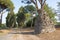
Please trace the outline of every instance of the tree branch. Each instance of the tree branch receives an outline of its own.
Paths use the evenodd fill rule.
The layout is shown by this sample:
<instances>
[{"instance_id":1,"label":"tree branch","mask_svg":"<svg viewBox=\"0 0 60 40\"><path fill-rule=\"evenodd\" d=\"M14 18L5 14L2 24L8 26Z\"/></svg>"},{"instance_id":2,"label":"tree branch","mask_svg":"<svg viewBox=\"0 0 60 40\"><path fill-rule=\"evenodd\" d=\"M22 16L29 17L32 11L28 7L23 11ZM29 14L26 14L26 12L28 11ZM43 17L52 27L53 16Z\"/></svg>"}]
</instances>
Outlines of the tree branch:
<instances>
[{"instance_id":1,"label":"tree branch","mask_svg":"<svg viewBox=\"0 0 60 40\"><path fill-rule=\"evenodd\" d=\"M37 0L36 1L35 3L34 0L31 0L32 3L33 1L33 3L36 7L37 11L38 9Z\"/></svg>"},{"instance_id":2,"label":"tree branch","mask_svg":"<svg viewBox=\"0 0 60 40\"><path fill-rule=\"evenodd\" d=\"M44 0L43 5L45 4L46 0Z\"/></svg>"},{"instance_id":3,"label":"tree branch","mask_svg":"<svg viewBox=\"0 0 60 40\"><path fill-rule=\"evenodd\" d=\"M34 1L34 0L32 0L30 1L34 3L32 4L36 4Z\"/></svg>"},{"instance_id":4,"label":"tree branch","mask_svg":"<svg viewBox=\"0 0 60 40\"><path fill-rule=\"evenodd\" d=\"M42 0L37 0L41 3L39 4L42 4Z\"/></svg>"},{"instance_id":5,"label":"tree branch","mask_svg":"<svg viewBox=\"0 0 60 40\"><path fill-rule=\"evenodd\" d=\"M36 7L38 11L38 9L37 0L36 1Z\"/></svg>"}]
</instances>

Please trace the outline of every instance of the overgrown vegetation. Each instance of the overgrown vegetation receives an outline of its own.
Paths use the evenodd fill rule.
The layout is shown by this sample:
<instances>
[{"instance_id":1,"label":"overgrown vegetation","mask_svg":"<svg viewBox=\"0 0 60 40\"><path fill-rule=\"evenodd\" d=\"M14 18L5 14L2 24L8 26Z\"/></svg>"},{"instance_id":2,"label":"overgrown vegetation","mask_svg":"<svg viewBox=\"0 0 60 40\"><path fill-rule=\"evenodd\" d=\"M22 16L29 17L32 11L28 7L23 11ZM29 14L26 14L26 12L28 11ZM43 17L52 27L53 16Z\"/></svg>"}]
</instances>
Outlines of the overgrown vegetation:
<instances>
[{"instance_id":1,"label":"overgrown vegetation","mask_svg":"<svg viewBox=\"0 0 60 40\"><path fill-rule=\"evenodd\" d=\"M26 18L25 16L26 10L25 11L24 7L20 7L22 8L19 8L19 10L17 14L17 19L18 27L23 27L24 26L24 22Z\"/></svg>"},{"instance_id":2,"label":"overgrown vegetation","mask_svg":"<svg viewBox=\"0 0 60 40\"><path fill-rule=\"evenodd\" d=\"M6 18L6 26L10 28L16 27L16 16L13 11L9 13L8 14Z\"/></svg>"},{"instance_id":3,"label":"overgrown vegetation","mask_svg":"<svg viewBox=\"0 0 60 40\"><path fill-rule=\"evenodd\" d=\"M0 0L0 4L1 8L3 8L6 9L4 8L14 9L14 5L11 0Z\"/></svg>"},{"instance_id":4,"label":"overgrown vegetation","mask_svg":"<svg viewBox=\"0 0 60 40\"><path fill-rule=\"evenodd\" d=\"M14 9L14 4L10 0L0 0L0 6L1 6L1 9L3 7L4 8L6 7L6 8L10 8L10 11L8 13L7 17L6 17L6 26L10 28L17 27L17 25L18 25L18 27L31 27L31 24L33 19L33 24L32 25L34 28L35 20L37 16L32 18L32 16L35 10L35 13L37 15L38 12L37 12L36 7L32 5L28 5L24 7L20 7L17 14L16 14L13 12L13 9ZM54 21L54 23L56 23L55 15L56 16L55 12L53 12L53 9L51 8L47 4L44 6L44 9L48 14L51 20L52 19ZM4 6L1 5L4 5ZM16 24L18 24L16 25ZM37 13L36 13L37 12Z\"/></svg>"},{"instance_id":5,"label":"overgrown vegetation","mask_svg":"<svg viewBox=\"0 0 60 40\"><path fill-rule=\"evenodd\" d=\"M0 22L0 27L4 26L2 24L2 17L3 13L2 13L6 8L6 11L12 11L14 8L14 6L11 0L0 0L0 15L1 15L0 19L1 17Z\"/></svg>"}]
</instances>

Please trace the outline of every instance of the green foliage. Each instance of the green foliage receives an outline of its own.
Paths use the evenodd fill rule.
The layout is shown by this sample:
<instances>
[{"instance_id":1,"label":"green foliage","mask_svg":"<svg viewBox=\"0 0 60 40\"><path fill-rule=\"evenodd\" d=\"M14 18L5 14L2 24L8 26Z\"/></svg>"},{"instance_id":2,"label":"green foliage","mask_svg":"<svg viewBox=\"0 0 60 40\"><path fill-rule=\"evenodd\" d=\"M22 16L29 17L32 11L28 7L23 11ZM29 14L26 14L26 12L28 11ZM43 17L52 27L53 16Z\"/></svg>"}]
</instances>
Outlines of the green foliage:
<instances>
[{"instance_id":1,"label":"green foliage","mask_svg":"<svg viewBox=\"0 0 60 40\"><path fill-rule=\"evenodd\" d=\"M24 7L30 12L36 11L36 8L32 5L28 5Z\"/></svg>"},{"instance_id":2,"label":"green foliage","mask_svg":"<svg viewBox=\"0 0 60 40\"><path fill-rule=\"evenodd\" d=\"M56 22L56 20L55 15L56 17L55 11L54 13L52 8L51 8L46 4L44 7L44 9L48 14L50 18L51 19L52 19L55 24Z\"/></svg>"},{"instance_id":3,"label":"green foliage","mask_svg":"<svg viewBox=\"0 0 60 40\"><path fill-rule=\"evenodd\" d=\"M31 14L29 13L27 13L25 14L26 20L29 20L31 16Z\"/></svg>"},{"instance_id":4,"label":"green foliage","mask_svg":"<svg viewBox=\"0 0 60 40\"><path fill-rule=\"evenodd\" d=\"M31 27L32 20L30 20L26 23L26 27Z\"/></svg>"},{"instance_id":5,"label":"green foliage","mask_svg":"<svg viewBox=\"0 0 60 40\"><path fill-rule=\"evenodd\" d=\"M17 15L17 20L18 26L25 26L26 24L26 27L30 27L32 22L31 15L32 17L31 13L34 11L36 11L36 8L32 5L28 5L24 7L20 7L20 8ZM48 14L51 19L55 22L56 22L55 15L55 14L51 8L47 5L45 5L44 9ZM34 18L33 19L33 25L31 26L34 26L35 21L36 17Z\"/></svg>"},{"instance_id":6,"label":"green foliage","mask_svg":"<svg viewBox=\"0 0 60 40\"><path fill-rule=\"evenodd\" d=\"M57 25L60 25L60 22L57 22Z\"/></svg>"},{"instance_id":7,"label":"green foliage","mask_svg":"<svg viewBox=\"0 0 60 40\"><path fill-rule=\"evenodd\" d=\"M57 12L57 15L59 18L58 20L60 21L60 14L59 15L58 13L60 13L60 3L59 1L57 7L58 7Z\"/></svg>"},{"instance_id":8,"label":"green foliage","mask_svg":"<svg viewBox=\"0 0 60 40\"><path fill-rule=\"evenodd\" d=\"M17 15L17 21L19 28L21 25L21 27L25 26L28 21L31 20L31 12L35 11L35 7L31 5L28 5L24 7L20 7L18 12Z\"/></svg>"},{"instance_id":9,"label":"green foliage","mask_svg":"<svg viewBox=\"0 0 60 40\"><path fill-rule=\"evenodd\" d=\"M20 7L18 13L27 13L26 9L24 7Z\"/></svg>"},{"instance_id":10,"label":"green foliage","mask_svg":"<svg viewBox=\"0 0 60 40\"><path fill-rule=\"evenodd\" d=\"M22 26L23 28L25 19L25 14L27 11L23 8L25 7L20 7L18 12L17 15L17 22L19 27Z\"/></svg>"},{"instance_id":11,"label":"green foliage","mask_svg":"<svg viewBox=\"0 0 60 40\"><path fill-rule=\"evenodd\" d=\"M16 27L16 14L15 16L14 12L10 12L10 14L9 12L6 18L6 26L9 28Z\"/></svg>"},{"instance_id":12,"label":"green foliage","mask_svg":"<svg viewBox=\"0 0 60 40\"><path fill-rule=\"evenodd\" d=\"M54 21L54 23L56 23L55 14L53 11L48 5L45 5L45 7L43 7L44 9L48 14L51 20L52 19ZM41 2L39 0L22 0L22 3L30 4L33 3L35 5L36 9L38 6L37 7L39 1L39 3ZM43 5L41 5L42 3L40 4L41 6ZM37 5L36 5L37 2ZM42 2L43 2L44 0ZM45 0L46 1L46 0ZM38 10L38 9L37 9Z\"/></svg>"},{"instance_id":13,"label":"green foliage","mask_svg":"<svg viewBox=\"0 0 60 40\"><path fill-rule=\"evenodd\" d=\"M60 10L60 2L58 2L58 5L57 5Z\"/></svg>"},{"instance_id":14,"label":"green foliage","mask_svg":"<svg viewBox=\"0 0 60 40\"><path fill-rule=\"evenodd\" d=\"M47 4L45 5L44 9L48 14L51 20L52 19L54 23L56 24L56 18L55 18L56 14L53 11ZM34 6L33 10L30 7L33 7L31 6L29 7L29 6L27 6L27 10L31 10L33 11L36 10ZM27 22L27 26L31 26L32 20L30 20ZM34 22L36 22L34 21L36 18L33 18L34 20L33 20L33 25L34 25ZM26 7L25 7L26 8ZM29 9L30 8L30 9Z\"/></svg>"},{"instance_id":15,"label":"green foliage","mask_svg":"<svg viewBox=\"0 0 60 40\"><path fill-rule=\"evenodd\" d=\"M30 20L31 20L31 14L30 13L26 13L25 16L26 19L25 20L24 24L26 27L26 23Z\"/></svg>"},{"instance_id":16,"label":"green foliage","mask_svg":"<svg viewBox=\"0 0 60 40\"><path fill-rule=\"evenodd\" d=\"M0 24L0 29L6 29L7 28L5 24Z\"/></svg>"},{"instance_id":17,"label":"green foliage","mask_svg":"<svg viewBox=\"0 0 60 40\"><path fill-rule=\"evenodd\" d=\"M5 7L10 9L14 9L14 6L11 0L0 0L0 6L4 8Z\"/></svg>"},{"instance_id":18,"label":"green foliage","mask_svg":"<svg viewBox=\"0 0 60 40\"><path fill-rule=\"evenodd\" d=\"M28 20L27 24L26 22L26 27L31 27L31 23L32 23L32 27L34 27L36 17L35 17L32 19ZM33 20L33 24L32 22Z\"/></svg>"},{"instance_id":19,"label":"green foliage","mask_svg":"<svg viewBox=\"0 0 60 40\"><path fill-rule=\"evenodd\" d=\"M31 27L31 25L32 21L33 21L32 27L33 25L34 27L34 21L35 23L34 18L32 20L32 15L34 15L32 13L37 10L36 9L33 5L28 5L24 7L24 8L29 12L25 14L26 19L25 22L26 27Z\"/></svg>"},{"instance_id":20,"label":"green foliage","mask_svg":"<svg viewBox=\"0 0 60 40\"><path fill-rule=\"evenodd\" d=\"M60 22L57 22L56 25L60 25Z\"/></svg>"},{"instance_id":21,"label":"green foliage","mask_svg":"<svg viewBox=\"0 0 60 40\"><path fill-rule=\"evenodd\" d=\"M14 6L11 0L0 0L0 12L1 14L2 16L3 12L2 14L1 12L5 10L6 8L6 11L13 11L14 7ZM2 18L0 19L1 20L2 20ZM1 22L0 23L3 24Z\"/></svg>"}]
</instances>

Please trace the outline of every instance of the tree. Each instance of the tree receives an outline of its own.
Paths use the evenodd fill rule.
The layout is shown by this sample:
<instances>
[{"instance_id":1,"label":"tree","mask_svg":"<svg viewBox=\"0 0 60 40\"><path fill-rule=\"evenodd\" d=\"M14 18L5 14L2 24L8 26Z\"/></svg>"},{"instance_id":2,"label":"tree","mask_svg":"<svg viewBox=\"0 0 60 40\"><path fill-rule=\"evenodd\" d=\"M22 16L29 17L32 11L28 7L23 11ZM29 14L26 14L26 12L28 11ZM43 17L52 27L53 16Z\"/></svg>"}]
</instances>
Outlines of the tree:
<instances>
[{"instance_id":1,"label":"tree","mask_svg":"<svg viewBox=\"0 0 60 40\"><path fill-rule=\"evenodd\" d=\"M14 12L10 12L10 14L9 12L6 18L6 24L8 28L11 28L16 27L16 14L15 16Z\"/></svg>"},{"instance_id":2,"label":"tree","mask_svg":"<svg viewBox=\"0 0 60 40\"><path fill-rule=\"evenodd\" d=\"M12 2L10 1L12 0L0 0L0 25L2 22L2 18L3 12L6 8L6 11L9 11L10 9L10 11L14 9L14 6Z\"/></svg>"},{"instance_id":3,"label":"tree","mask_svg":"<svg viewBox=\"0 0 60 40\"><path fill-rule=\"evenodd\" d=\"M20 7L19 12L18 10L17 18L18 26L25 26L28 21L30 20L32 12L36 9L35 7L31 5L28 5L24 7ZM32 10L32 11L31 12L31 10Z\"/></svg>"},{"instance_id":4,"label":"tree","mask_svg":"<svg viewBox=\"0 0 60 40\"><path fill-rule=\"evenodd\" d=\"M35 6L38 13L38 14L35 24L35 32L36 34L48 32L48 33L51 32L55 31L54 23L52 21L49 17L47 13L44 11L44 7L46 3L45 4L46 0L28 0L23 0L22 3L27 3L28 4L33 3ZM37 1L38 1L39 3L41 8L39 10L38 5Z\"/></svg>"},{"instance_id":5,"label":"tree","mask_svg":"<svg viewBox=\"0 0 60 40\"><path fill-rule=\"evenodd\" d=\"M26 24L27 26L31 26L32 29L33 23L34 16L33 18L34 11L35 12L36 12L36 8L32 5L27 5L26 7L25 5L25 9L29 12L27 13L30 14L28 18L26 15L27 19L28 19L30 20L26 20ZM35 14L36 14L37 13L35 13Z\"/></svg>"},{"instance_id":6,"label":"tree","mask_svg":"<svg viewBox=\"0 0 60 40\"><path fill-rule=\"evenodd\" d=\"M25 13L27 13L27 11L23 8L25 7L20 7L18 12L17 15L17 19L18 27L23 27L24 25L25 17Z\"/></svg>"},{"instance_id":7,"label":"tree","mask_svg":"<svg viewBox=\"0 0 60 40\"><path fill-rule=\"evenodd\" d=\"M60 20L60 2L58 2L58 3L57 7L58 5L57 15L59 18L59 22Z\"/></svg>"},{"instance_id":8,"label":"tree","mask_svg":"<svg viewBox=\"0 0 60 40\"><path fill-rule=\"evenodd\" d=\"M56 18L55 17L56 16L55 12L53 12L53 9L48 6L48 4L45 4L44 9L47 13L49 15L50 18L51 19L53 20L54 24L56 24ZM30 17L30 19L33 14L34 11L36 11L36 9L35 6L32 5L28 5L24 7L26 8L31 16ZM28 26L31 26L32 20L29 20L27 24ZM26 16L29 19L29 17ZM35 20L36 18L33 18ZM34 23L34 21L33 22ZM36 14L36 13L35 14ZM32 15L31 14L32 14ZM29 23L30 22L30 23Z\"/></svg>"}]
</instances>

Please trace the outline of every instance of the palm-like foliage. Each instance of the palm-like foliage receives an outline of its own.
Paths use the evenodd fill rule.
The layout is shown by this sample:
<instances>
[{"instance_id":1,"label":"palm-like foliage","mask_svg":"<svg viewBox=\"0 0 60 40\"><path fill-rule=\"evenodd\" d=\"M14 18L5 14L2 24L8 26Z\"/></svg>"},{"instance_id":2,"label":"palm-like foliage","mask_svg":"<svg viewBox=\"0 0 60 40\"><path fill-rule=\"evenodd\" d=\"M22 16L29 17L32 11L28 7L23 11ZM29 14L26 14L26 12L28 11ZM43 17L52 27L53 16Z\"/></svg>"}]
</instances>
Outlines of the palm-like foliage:
<instances>
[{"instance_id":1,"label":"palm-like foliage","mask_svg":"<svg viewBox=\"0 0 60 40\"><path fill-rule=\"evenodd\" d=\"M0 0L0 13L1 16L0 21L0 25L2 22L2 17L3 13L1 13L2 12L6 9L8 9L5 11L12 11L14 8L14 6L11 0Z\"/></svg>"},{"instance_id":2,"label":"palm-like foliage","mask_svg":"<svg viewBox=\"0 0 60 40\"><path fill-rule=\"evenodd\" d=\"M7 8L12 9L14 9L14 6L11 0L0 0L0 8L3 10Z\"/></svg>"}]
</instances>

